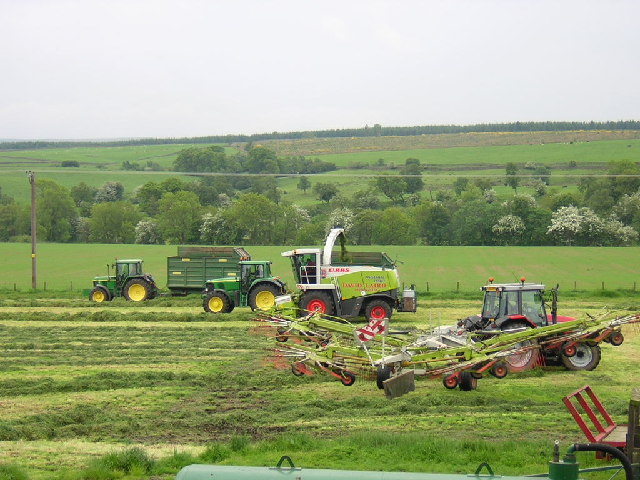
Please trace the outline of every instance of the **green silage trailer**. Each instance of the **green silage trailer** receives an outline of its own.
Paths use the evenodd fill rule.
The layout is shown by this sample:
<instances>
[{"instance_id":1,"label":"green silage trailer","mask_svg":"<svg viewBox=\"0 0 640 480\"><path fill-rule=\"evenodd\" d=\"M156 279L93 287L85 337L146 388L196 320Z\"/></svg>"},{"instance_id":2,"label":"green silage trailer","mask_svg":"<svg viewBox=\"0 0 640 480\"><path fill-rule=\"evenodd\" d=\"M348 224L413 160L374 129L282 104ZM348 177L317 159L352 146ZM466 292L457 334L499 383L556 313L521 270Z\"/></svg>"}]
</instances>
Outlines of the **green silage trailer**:
<instances>
[{"instance_id":1,"label":"green silage trailer","mask_svg":"<svg viewBox=\"0 0 640 480\"><path fill-rule=\"evenodd\" d=\"M191 293L201 293L207 281L214 278L233 277L240 275L240 262L251 260L249 253L242 247L220 247L208 246L204 247L192 246L179 246L176 256L167 257L167 287L173 295L185 295Z\"/></svg>"}]
</instances>

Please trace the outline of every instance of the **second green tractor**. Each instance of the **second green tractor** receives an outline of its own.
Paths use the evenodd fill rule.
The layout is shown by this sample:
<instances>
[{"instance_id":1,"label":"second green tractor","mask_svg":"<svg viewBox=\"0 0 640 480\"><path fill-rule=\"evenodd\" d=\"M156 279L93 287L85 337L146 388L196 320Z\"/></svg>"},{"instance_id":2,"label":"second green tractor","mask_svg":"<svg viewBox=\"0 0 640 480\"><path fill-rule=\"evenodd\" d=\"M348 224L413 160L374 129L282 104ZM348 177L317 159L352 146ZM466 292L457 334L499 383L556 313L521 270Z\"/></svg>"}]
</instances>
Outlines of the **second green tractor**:
<instances>
[{"instance_id":1,"label":"second green tractor","mask_svg":"<svg viewBox=\"0 0 640 480\"><path fill-rule=\"evenodd\" d=\"M276 297L286 293L286 284L277 277L271 275L271 261L240 261L238 271L228 276L207 281L203 294L203 307L206 312L215 313L229 313L236 307L248 306L253 310L268 310L274 307Z\"/></svg>"}]
</instances>

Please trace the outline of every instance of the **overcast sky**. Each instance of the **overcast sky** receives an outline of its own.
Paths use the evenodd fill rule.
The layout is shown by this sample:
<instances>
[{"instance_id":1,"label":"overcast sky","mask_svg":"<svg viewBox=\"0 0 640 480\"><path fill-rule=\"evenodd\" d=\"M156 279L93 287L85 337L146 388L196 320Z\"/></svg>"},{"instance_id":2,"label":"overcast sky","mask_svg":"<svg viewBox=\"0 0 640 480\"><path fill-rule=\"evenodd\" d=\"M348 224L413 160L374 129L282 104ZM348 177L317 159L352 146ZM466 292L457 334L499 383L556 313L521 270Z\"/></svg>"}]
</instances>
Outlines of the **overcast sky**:
<instances>
[{"instance_id":1,"label":"overcast sky","mask_svg":"<svg viewBox=\"0 0 640 480\"><path fill-rule=\"evenodd\" d=\"M0 139L168 137L361 127L377 123L387 126L559 120L592 121L640 119L640 0L317 0L207 0L0 0Z\"/></svg>"}]
</instances>

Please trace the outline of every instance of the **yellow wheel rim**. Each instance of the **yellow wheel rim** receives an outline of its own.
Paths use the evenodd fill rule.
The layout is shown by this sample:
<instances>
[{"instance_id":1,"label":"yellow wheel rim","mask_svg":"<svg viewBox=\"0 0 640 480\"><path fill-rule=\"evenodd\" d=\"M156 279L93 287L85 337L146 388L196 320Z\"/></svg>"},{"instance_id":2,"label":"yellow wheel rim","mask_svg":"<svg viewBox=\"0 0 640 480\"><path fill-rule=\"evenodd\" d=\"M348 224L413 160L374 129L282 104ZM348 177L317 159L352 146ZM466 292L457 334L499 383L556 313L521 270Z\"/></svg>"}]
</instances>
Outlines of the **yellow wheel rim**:
<instances>
[{"instance_id":1,"label":"yellow wheel rim","mask_svg":"<svg viewBox=\"0 0 640 480\"><path fill-rule=\"evenodd\" d=\"M217 297L213 297L211 298L210 298L208 303L210 311L217 313L223 310L224 304L221 298Z\"/></svg>"},{"instance_id":2,"label":"yellow wheel rim","mask_svg":"<svg viewBox=\"0 0 640 480\"><path fill-rule=\"evenodd\" d=\"M256 296L255 303L256 301L256 307L261 310L267 310L272 308L275 304L275 298L274 294L270 291L260 291Z\"/></svg>"},{"instance_id":3,"label":"yellow wheel rim","mask_svg":"<svg viewBox=\"0 0 640 480\"><path fill-rule=\"evenodd\" d=\"M106 299L106 297L103 291L101 290L97 290L93 293L92 298L92 300L95 302L104 302Z\"/></svg>"},{"instance_id":4,"label":"yellow wheel rim","mask_svg":"<svg viewBox=\"0 0 640 480\"><path fill-rule=\"evenodd\" d=\"M129 287L128 291L129 297L132 301L141 301L145 299L146 295L146 290L142 285L134 284Z\"/></svg>"}]
</instances>

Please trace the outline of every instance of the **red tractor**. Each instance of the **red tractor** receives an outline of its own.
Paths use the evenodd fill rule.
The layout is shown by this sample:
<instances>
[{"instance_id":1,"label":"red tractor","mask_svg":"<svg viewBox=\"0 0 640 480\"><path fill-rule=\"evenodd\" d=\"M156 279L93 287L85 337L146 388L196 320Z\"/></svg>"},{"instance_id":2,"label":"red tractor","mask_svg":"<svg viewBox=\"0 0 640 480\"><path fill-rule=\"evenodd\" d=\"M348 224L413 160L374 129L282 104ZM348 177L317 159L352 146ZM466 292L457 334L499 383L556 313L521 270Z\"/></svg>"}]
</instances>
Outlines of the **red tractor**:
<instances>
[{"instance_id":1,"label":"red tractor","mask_svg":"<svg viewBox=\"0 0 640 480\"><path fill-rule=\"evenodd\" d=\"M541 284L525 283L524 276L519 283L494 284L491 277L488 284L482 287L484 298L482 313L462 319L458 325L469 332L488 335L495 334L496 330L511 333L529 328L538 328L574 320L575 318L557 315L557 286L551 290L551 305L549 310L544 298L545 286ZM521 371L543 362L547 365L561 365L570 370L594 370L600 362L601 352L598 343L601 338L588 338L571 343L556 344L552 343L542 345L540 349L530 349L521 354L509 356L505 359L510 371ZM615 336L604 340L616 344L622 343L622 339ZM530 342L523 342L524 347Z\"/></svg>"}]
</instances>

